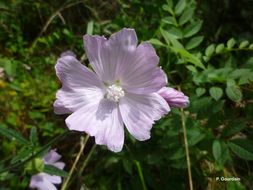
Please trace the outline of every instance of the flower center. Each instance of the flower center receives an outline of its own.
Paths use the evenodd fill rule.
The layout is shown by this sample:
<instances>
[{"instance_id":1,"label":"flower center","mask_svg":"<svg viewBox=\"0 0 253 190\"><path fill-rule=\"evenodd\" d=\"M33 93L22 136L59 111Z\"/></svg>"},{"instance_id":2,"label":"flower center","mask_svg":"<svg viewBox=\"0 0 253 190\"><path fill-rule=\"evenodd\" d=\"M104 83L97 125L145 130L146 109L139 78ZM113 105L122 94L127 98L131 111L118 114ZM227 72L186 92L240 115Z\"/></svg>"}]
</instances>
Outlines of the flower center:
<instances>
[{"instance_id":1,"label":"flower center","mask_svg":"<svg viewBox=\"0 0 253 190\"><path fill-rule=\"evenodd\" d=\"M125 94L121 86L114 84L109 86L108 86L106 90L106 98L115 102L119 102L119 100L122 96L123 98Z\"/></svg>"}]
</instances>

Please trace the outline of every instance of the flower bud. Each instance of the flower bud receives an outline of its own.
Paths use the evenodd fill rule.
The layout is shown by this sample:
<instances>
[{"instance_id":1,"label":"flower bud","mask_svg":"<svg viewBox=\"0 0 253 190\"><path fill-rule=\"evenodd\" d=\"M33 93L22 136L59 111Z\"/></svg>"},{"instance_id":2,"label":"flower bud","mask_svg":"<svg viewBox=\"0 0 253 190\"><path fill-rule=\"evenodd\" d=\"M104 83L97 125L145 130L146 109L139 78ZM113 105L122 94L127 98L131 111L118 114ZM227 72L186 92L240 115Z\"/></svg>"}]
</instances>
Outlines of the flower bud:
<instances>
[{"instance_id":1,"label":"flower bud","mask_svg":"<svg viewBox=\"0 0 253 190\"><path fill-rule=\"evenodd\" d=\"M39 158L36 158L27 163L25 170L29 173L34 174L41 172L44 170L44 163L43 159Z\"/></svg>"},{"instance_id":2,"label":"flower bud","mask_svg":"<svg viewBox=\"0 0 253 190\"><path fill-rule=\"evenodd\" d=\"M166 87L162 87L158 92L158 94L162 96L171 107L176 107L183 108L188 106L189 102L189 98L183 94L183 93L172 88Z\"/></svg>"}]
</instances>

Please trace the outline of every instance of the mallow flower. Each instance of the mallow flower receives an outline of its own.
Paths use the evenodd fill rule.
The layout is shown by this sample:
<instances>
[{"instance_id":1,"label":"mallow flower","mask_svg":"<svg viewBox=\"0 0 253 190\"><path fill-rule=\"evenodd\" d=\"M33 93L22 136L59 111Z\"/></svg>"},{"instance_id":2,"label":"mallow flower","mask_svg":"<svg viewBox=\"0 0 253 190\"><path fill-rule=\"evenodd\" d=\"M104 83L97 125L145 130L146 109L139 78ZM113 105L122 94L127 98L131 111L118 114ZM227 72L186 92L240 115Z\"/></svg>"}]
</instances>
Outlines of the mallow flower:
<instances>
[{"instance_id":1,"label":"mallow flower","mask_svg":"<svg viewBox=\"0 0 253 190\"><path fill-rule=\"evenodd\" d=\"M40 190L57 190L56 186L53 184L59 184L63 181L62 180L60 176L52 175L42 172L39 173L34 175L31 178L29 186L30 188L34 188ZM56 167L60 169L63 169L65 165L63 162L59 161L61 157L62 156L58 154L54 148L53 150L49 150L51 151L46 155L44 156L43 161L45 165L51 165Z\"/></svg>"},{"instance_id":2,"label":"mallow flower","mask_svg":"<svg viewBox=\"0 0 253 190\"><path fill-rule=\"evenodd\" d=\"M143 42L137 45L137 37L134 29L130 29L124 28L107 39L103 36L91 35L86 34L83 38L85 51L92 69L90 69L79 62L76 58L74 54L69 52L64 54L57 60L56 69L56 73L62 84L62 88L57 92L54 107L55 113L60 114L72 114L66 118L66 126L71 130L85 132L91 136L94 136L96 144L105 145L112 151L117 152L121 151L124 143L124 126L134 138L140 141L146 140L150 138L150 131L155 121L159 119L170 111L170 106L162 96L157 92L167 84L167 77L163 70L158 66L159 58L156 53L155 50L149 42Z\"/></svg>"}]
</instances>

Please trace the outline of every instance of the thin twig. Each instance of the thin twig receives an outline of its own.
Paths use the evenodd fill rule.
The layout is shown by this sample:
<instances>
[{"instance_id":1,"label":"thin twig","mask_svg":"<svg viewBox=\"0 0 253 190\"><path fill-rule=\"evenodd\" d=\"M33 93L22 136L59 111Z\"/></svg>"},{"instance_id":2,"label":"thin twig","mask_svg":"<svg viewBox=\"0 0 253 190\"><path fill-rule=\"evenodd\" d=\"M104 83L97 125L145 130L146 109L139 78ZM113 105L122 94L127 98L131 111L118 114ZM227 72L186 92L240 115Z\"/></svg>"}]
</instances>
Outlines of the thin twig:
<instances>
[{"instance_id":1,"label":"thin twig","mask_svg":"<svg viewBox=\"0 0 253 190\"><path fill-rule=\"evenodd\" d=\"M30 48L31 51L36 44L40 36L46 31L48 27L56 16L60 16L59 17L63 22L63 23L65 22L60 12L66 9L81 3L83 3L83 0L78 1L73 3L70 3L66 5L64 5L55 11L49 18L36 38L33 42Z\"/></svg>"},{"instance_id":2,"label":"thin twig","mask_svg":"<svg viewBox=\"0 0 253 190\"><path fill-rule=\"evenodd\" d=\"M80 141L80 148L75 160L72 166L68 176L64 182L62 186L61 190L66 190L69 184L68 184L72 176L74 169L75 169L78 162L82 154L86 144L89 138L89 135L87 135L85 139L83 136L81 136Z\"/></svg>"},{"instance_id":3,"label":"thin twig","mask_svg":"<svg viewBox=\"0 0 253 190\"><path fill-rule=\"evenodd\" d=\"M191 166L189 152L188 146L187 135L186 127L185 122L185 117L183 109L181 107L181 120L183 129L184 139L185 149L187 162L188 174L189 182L190 190L193 190L193 184L192 179Z\"/></svg>"}]
</instances>

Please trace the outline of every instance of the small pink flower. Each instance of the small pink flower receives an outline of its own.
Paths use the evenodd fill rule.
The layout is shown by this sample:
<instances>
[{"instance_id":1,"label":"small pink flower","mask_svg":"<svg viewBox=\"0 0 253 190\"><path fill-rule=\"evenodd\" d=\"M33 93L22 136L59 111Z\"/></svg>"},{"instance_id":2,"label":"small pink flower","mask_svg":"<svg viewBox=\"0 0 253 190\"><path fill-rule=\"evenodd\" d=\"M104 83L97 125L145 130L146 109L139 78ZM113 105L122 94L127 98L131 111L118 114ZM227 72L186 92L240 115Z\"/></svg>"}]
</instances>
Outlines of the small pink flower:
<instances>
[{"instance_id":1,"label":"small pink flower","mask_svg":"<svg viewBox=\"0 0 253 190\"><path fill-rule=\"evenodd\" d=\"M57 189L54 184L60 184L62 181L60 176L52 175L42 172L32 176L29 187L32 188L36 188L39 190L57 190ZM55 151L57 150L52 150L43 158L45 166L46 165L51 165L56 167L60 169L63 169L65 165L63 162L59 162L59 159L62 157Z\"/></svg>"},{"instance_id":2,"label":"small pink flower","mask_svg":"<svg viewBox=\"0 0 253 190\"><path fill-rule=\"evenodd\" d=\"M179 107L183 108L188 106L189 102L189 98L183 94L183 93L172 88L166 87L162 87L158 92L158 94L162 96L166 101L169 105L171 107Z\"/></svg>"},{"instance_id":3,"label":"small pink flower","mask_svg":"<svg viewBox=\"0 0 253 190\"><path fill-rule=\"evenodd\" d=\"M72 55L69 52L58 59L56 66L56 72L58 77L62 83L62 88L57 92L54 106L56 114L71 114L66 120L67 127L71 130L83 131L95 137L96 144L105 145L111 150L115 152L121 151L124 143L124 124L130 133L138 140L143 141L150 138L150 131L155 121L159 119L170 111L170 107L157 91L166 85L167 81L166 73L158 66L159 58L151 44L147 42L143 42L137 46L137 37L134 30L125 28L106 39L106 37L85 35L84 40L86 53L88 57L93 70L83 65Z\"/></svg>"}]
</instances>

